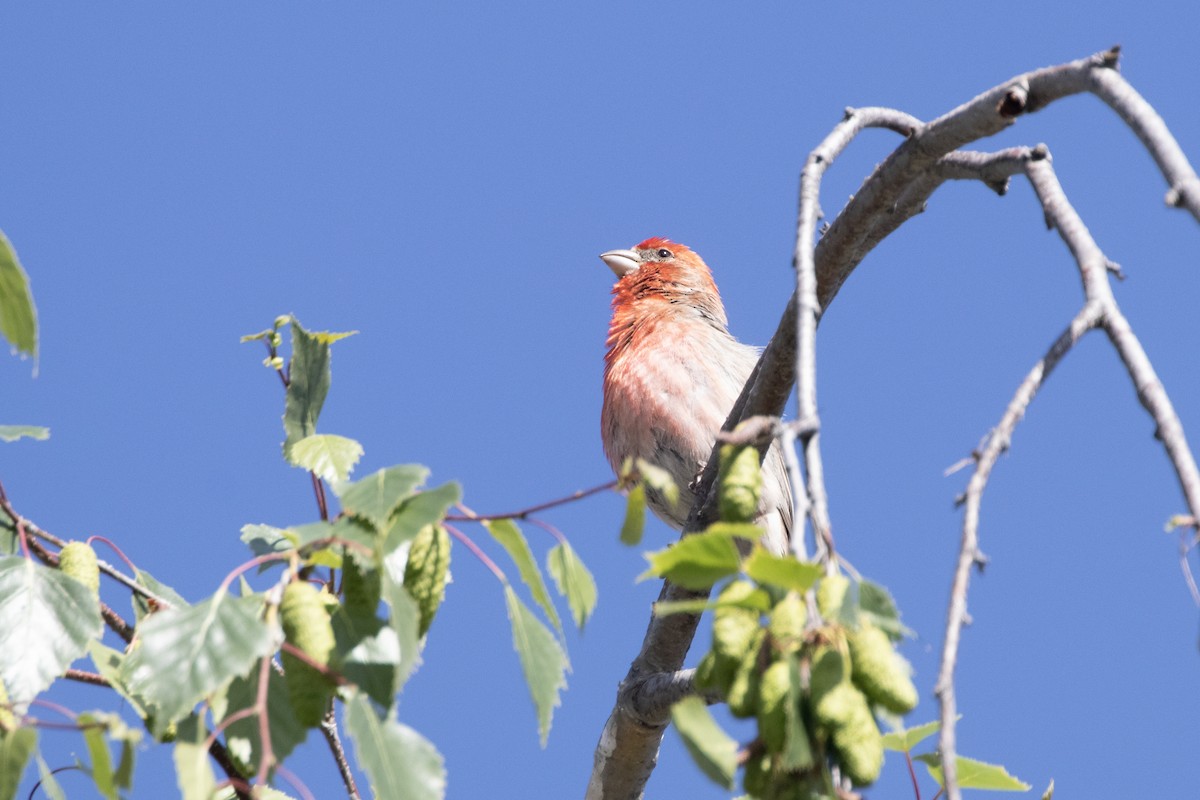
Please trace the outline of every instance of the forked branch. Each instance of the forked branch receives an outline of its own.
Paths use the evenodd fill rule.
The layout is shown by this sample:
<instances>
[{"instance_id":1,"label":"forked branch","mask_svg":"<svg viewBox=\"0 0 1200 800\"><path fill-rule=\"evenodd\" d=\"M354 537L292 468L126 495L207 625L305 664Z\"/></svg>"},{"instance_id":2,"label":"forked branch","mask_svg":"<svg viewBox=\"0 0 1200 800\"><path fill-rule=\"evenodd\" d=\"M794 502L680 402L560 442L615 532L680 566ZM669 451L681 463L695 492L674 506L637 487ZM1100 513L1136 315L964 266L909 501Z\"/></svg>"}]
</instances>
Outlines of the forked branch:
<instances>
[{"instance_id":1,"label":"forked branch","mask_svg":"<svg viewBox=\"0 0 1200 800\"><path fill-rule=\"evenodd\" d=\"M725 424L726 432L753 415L779 416L795 383L798 387L798 418L787 436L798 438L804 449L804 474L795 459L788 459L798 508L811 520L818 550L832 546L832 533L822 475L816 395L815 338L818 322L852 271L877 244L924 208L929 197L947 179L979 179L1002 194L1010 176L1024 172L1034 182L1052 175L1045 148L1014 148L994 153L961 152L958 148L1003 130L1023 114L1035 111L1065 96L1090 91L1111 105L1151 150L1170 186L1168 201L1200 217L1200 181L1159 118L1117 72L1117 49L1086 58L1018 75L926 124L900 111L879 108L851 109L808 159L802 176L794 263L798 285L773 336ZM587 800L633 800L641 797L655 763L666 720L663 703L651 699L655 691L678 692L679 672L698 625L699 614L651 616L641 649L618 690L617 701L601 735L587 792ZM1192 515L1200 520L1200 479L1165 392L1115 304L1097 303L1090 297L1081 312L1022 385L1028 396L1015 398L1013 426L1052 366L1087 329L1103 326L1131 372L1144 406L1154 415L1185 492ZM829 164L866 127L885 127L903 134L906 140L877 166L814 246L820 181ZM697 486L696 500L682 535L704 529L715 519L715 449ZM1088 256L1086 277L1102 283L1110 301L1107 279L1108 261ZM707 595L664 583L659 600L691 599ZM938 682L941 695L953 701L952 660L948 680ZM946 769L948 797L958 798L951 762ZM965 545L967 574L978 550L972 541ZM1073 223L1066 214L1056 221L1065 238ZM993 437L991 444L1001 449L1007 439ZM962 616L955 634L952 652L956 652ZM953 725L947 740L953 753ZM962 584L964 616L966 582Z\"/></svg>"}]
</instances>

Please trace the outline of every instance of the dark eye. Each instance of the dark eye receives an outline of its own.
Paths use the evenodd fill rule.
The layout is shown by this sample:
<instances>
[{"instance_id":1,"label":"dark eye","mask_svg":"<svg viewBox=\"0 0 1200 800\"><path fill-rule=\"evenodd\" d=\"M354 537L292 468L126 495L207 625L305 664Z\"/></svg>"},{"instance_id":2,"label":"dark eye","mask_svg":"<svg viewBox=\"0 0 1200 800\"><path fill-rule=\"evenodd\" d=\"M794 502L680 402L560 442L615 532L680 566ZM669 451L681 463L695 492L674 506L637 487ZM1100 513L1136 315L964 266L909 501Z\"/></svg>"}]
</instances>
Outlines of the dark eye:
<instances>
[{"instance_id":1,"label":"dark eye","mask_svg":"<svg viewBox=\"0 0 1200 800\"><path fill-rule=\"evenodd\" d=\"M661 258L668 258L672 257L671 251L665 248L661 248L657 250L657 256Z\"/></svg>"}]
</instances>

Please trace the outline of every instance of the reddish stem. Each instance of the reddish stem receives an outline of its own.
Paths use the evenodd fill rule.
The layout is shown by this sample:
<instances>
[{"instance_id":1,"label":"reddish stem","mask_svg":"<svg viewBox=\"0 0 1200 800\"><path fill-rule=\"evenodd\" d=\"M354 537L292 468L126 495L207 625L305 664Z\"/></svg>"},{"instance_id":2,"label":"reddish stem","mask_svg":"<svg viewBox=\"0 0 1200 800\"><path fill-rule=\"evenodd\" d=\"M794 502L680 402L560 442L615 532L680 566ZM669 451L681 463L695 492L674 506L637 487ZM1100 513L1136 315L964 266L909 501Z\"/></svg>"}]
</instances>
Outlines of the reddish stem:
<instances>
[{"instance_id":1,"label":"reddish stem","mask_svg":"<svg viewBox=\"0 0 1200 800\"><path fill-rule=\"evenodd\" d=\"M512 512L478 515L459 504L459 508L463 510L463 514L447 514L446 519L456 521L475 521L505 519L526 519L532 514L548 509L573 502L601 492L616 488L620 483L618 479L613 479L603 484L586 489L577 491L570 495L517 510Z\"/></svg>"},{"instance_id":2,"label":"reddish stem","mask_svg":"<svg viewBox=\"0 0 1200 800\"><path fill-rule=\"evenodd\" d=\"M506 577L502 570L473 541L458 529L450 525L445 525L446 530L453 536L460 541L503 583L507 584L508 582Z\"/></svg>"}]
</instances>

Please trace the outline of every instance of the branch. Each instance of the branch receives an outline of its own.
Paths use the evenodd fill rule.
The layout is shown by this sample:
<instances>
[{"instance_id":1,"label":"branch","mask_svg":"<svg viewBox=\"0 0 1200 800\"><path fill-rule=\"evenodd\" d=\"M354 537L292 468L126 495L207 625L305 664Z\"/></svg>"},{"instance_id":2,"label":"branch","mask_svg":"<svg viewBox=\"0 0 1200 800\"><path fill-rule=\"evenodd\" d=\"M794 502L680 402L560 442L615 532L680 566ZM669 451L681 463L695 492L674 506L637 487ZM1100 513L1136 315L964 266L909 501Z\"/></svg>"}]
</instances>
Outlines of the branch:
<instances>
[{"instance_id":1,"label":"branch","mask_svg":"<svg viewBox=\"0 0 1200 800\"><path fill-rule=\"evenodd\" d=\"M1163 443L1191 512L1192 524L1200 517L1200 474L1175 410L1145 351L1115 300L1108 275L1111 265L1068 200L1056 176L1044 146L1037 147L1023 168L1042 206L1048 226L1058 231L1078 265L1086 302L1065 331L1023 380L1000 422L976 457L976 466L963 498L965 506L962 539L952 585L946 632L936 692L941 704L940 746L947 800L961 800L955 766L957 709L953 679L962 628L968 621L967 594L971 567L981 560L978 544L979 507L990 473L1000 454L1008 448L1014 430L1034 396L1059 361L1089 329L1103 328L1124 363L1140 400L1156 423L1156 435Z\"/></svg>"},{"instance_id":2,"label":"branch","mask_svg":"<svg viewBox=\"0 0 1200 800\"><path fill-rule=\"evenodd\" d=\"M980 176L998 191L1003 178L1020 171L1018 164L1045 156L1043 151L1023 149L988 155L952 153L958 148L1007 128L1019 115L1039 110L1055 100L1080 92L1102 92L1108 79L1101 76L1116 69L1117 52L1112 50L1068 63L1025 73L1006 81L926 124L897 110L873 109L851 110L810 158L804 170L811 181L803 183L796 255L796 270L804 273L810 258L815 279L815 303L809 276L797 275L798 288L722 430L730 430L745 418L759 414L779 417L799 370L804 384L799 403L809 481L807 498L821 497L821 507L808 511L828 531L817 439L814 340L816 324L853 270L876 245L925 207L926 200L945 180ZM641 719L620 700L656 674L679 671L698 625L699 614L679 614L651 618L640 652L618 690L618 698L598 743L587 800L640 799L654 764L665 723ZM817 215L815 196L818 180L828 163L869 123L906 133L908 139L875 168L814 247L811 243ZM702 474L683 535L703 529L715 519L716 495L714 485L718 458L713 453ZM706 598L707 592L686 591L665 581L658 600ZM1099 274L1104 277L1109 265L1104 260Z\"/></svg>"},{"instance_id":3,"label":"branch","mask_svg":"<svg viewBox=\"0 0 1200 800\"><path fill-rule=\"evenodd\" d=\"M993 467L1000 455L1007 450L1014 430L1035 395L1057 364L1083 335L1098 324L1101 313L1100 304L1088 302L1022 381L999 423L993 430L976 458L976 466L963 498L965 507L961 543L951 589L951 597L938 680L935 690L941 705L941 727L939 749L943 755L942 764L948 800L957 800L960 796L956 781L955 758L957 710L953 679L962 628L968 620L966 599L971 569L981 561L978 539L979 510L983 492Z\"/></svg>"}]
</instances>

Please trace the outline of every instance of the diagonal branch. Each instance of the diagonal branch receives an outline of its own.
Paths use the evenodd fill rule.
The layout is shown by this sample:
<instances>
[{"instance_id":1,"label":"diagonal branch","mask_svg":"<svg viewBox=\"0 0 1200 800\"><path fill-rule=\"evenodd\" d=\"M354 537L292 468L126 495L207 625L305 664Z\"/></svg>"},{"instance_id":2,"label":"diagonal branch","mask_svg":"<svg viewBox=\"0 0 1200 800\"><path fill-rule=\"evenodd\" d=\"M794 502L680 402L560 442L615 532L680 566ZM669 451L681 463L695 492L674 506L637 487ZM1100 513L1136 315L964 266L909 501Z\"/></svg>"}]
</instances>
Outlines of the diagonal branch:
<instances>
[{"instance_id":1,"label":"diagonal branch","mask_svg":"<svg viewBox=\"0 0 1200 800\"><path fill-rule=\"evenodd\" d=\"M1162 441L1180 484L1194 524L1200 517L1200 473L1176 412L1144 349L1115 300L1108 275L1110 264L1064 193L1043 145L1031 152L1039 156L1026 161L1023 168L1043 208L1048 226L1057 230L1076 261L1085 294L1085 304L1047 353L1023 380L997 427L992 431L977 456L975 469L962 500L965 507L959 556L953 578L946 631L936 692L941 704L940 748L947 800L961 800L955 765L957 709L953 678L962 629L968 620L967 593L971 568L981 561L978 543L979 508L987 481L999 455L1008 448L1014 430L1036 393L1055 366L1089 329L1103 328L1124 363L1140 400L1156 423L1156 436Z\"/></svg>"}]
</instances>

